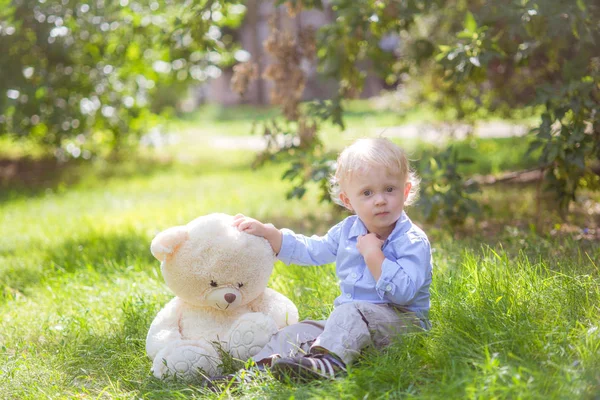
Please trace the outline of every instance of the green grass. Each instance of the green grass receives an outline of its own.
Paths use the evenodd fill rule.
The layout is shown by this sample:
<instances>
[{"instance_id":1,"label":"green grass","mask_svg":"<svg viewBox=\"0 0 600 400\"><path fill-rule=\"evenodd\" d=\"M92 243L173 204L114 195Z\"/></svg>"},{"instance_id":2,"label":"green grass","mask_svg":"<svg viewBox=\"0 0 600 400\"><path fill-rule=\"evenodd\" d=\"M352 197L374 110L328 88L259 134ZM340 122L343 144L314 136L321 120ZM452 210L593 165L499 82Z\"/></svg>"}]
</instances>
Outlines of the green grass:
<instances>
[{"instance_id":1,"label":"green grass","mask_svg":"<svg viewBox=\"0 0 600 400\"><path fill-rule=\"evenodd\" d=\"M479 138L467 139L453 143L453 145L457 152L463 157L467 157L473 160L472 164L462 166L461 171L467 176L474 174L497 174L507 171L516 171L525 169L534 168L539 164L539 151L532 154L527 154L529 139L520 137L509 137L507 138Z\"/></svg>"},{"instance_id":2,"label":"green grass","mask_svg":"<svg viewBox=\"0 0 600 400\"><path fill-rule=\"evenodd\" d=\"M249 169L252 153L181 145L158 154L119 162L69 166L57 178L29 187L13 184L0 195L0 362L0 399L73 398L288 398L375 399L420 398L593 399L600 393L600 305L599 243L572 235L566 237L539 230L537 234L526 222L533 215L530 193L508 189L485 189L481 199L497 211L490 220L495 226L492 234L456 237L440 227L426 227L433 243L435 272L432 290L432 331L399 339L382 352L367 351L345 379L302 385L283 385L267 375L237 389L224 387L221 393L210 393L197 384L158 381L152 377L144 347L147 330L158 310L173 296L161 278L158 262L149 253L149 243L157 232L210 212L243 213L306 233L322 233L341 216L326 205L317 202L313 187L303 201L285 201L286 183L279 181L284 166L269 166L256 172ZM301 318L323 319L328 315L338 290L333 266L317 267L286 266L278 262L269 285L290 297L299 307ZM484 155L475 157L480 170L495 172L521 165L518 157L511 159L504 142L482 143L477 148L504 155L494 162ZM419 224L419 209L410 211Z\"/></svg>"},{"instance_id":3,"label":"green grass","mask_svg":"<svg viewBox=\"0 0 600 400\"><path fill-rule=\"evenodd\" d=\"M441 116L434 111L423 107L413 108L393 109L387 106L379 106L370 100L352 100L345 103L344 123L346 124L346 129L342 131L330 122L322 123L321 132L324 143L330 147L342 147L343 143L360 136L381 134L386 128L409 123L439 121ZM226 107L211 105L204 105L198 110L183 116L179 121L172 124L174 128L188 132L188 134L197 138L205 138L215 135L238 136L261 135L260 125L281 114L277 108L269 107L258 108L245 105Z\"/></svg>"},{"instance_id":4,"label":"green grass","mask_svg":"<svg viewBox=\"0 0 600 400\"><path fill-rule=\"evenodd\" d=\"M389 131L388 129L404 125L443 124L446 116L426 106L413 107L395 105L375 100L352 100L344 103L344 121L347 129L343 130L329 122L322 124L319 135L326 148L334 151L339 150L359 137L381 135L391 137L409 151L413 160L417 160L452 141L461 155L474 159L475 164L463 168L463 173L497 174L503 171L511 171L535 167L539 154L527 155L529 139L520 137L496 138L470 138L458 141L443 137L433 143L426 143L416 137L401 137L402 133ZM211 105L204 105L197 111L186 115L181 119L171 123L165 128L182 132L185 142L208 143L214 136L245 137L253 135L257 139L262 133L259 125L281 114L278 109L270 107L258 108L245 105L226 107ZM538 114L527 110L521 118L510 122L532 126L539 122ZM178 148L180 155L188 151L184 145ZM487 115L483 121L491 121L495 119Z\"/></svg>"}]
</instances>

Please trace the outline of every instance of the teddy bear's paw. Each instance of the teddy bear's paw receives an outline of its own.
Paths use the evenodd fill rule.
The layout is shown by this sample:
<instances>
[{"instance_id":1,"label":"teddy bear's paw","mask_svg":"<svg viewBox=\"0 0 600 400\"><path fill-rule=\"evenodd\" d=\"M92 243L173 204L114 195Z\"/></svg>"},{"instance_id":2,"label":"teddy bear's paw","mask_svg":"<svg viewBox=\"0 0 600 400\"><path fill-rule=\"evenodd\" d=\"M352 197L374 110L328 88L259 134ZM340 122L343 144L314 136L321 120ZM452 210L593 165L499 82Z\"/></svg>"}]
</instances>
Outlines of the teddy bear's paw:
<instances>
[{"instance_id":1,"label":"teddy bear's paw","mask_svg":"<svg viewBox=\"0 0 600 400\"><path fill-rule=\"evenodd\" d=\"M256 354L268 343L270 339L278 330L276 323L273 319L261 313L251 313L243 316L235 322L230 331L228 345L229 343L229 351L232 356L241 360L245 360Z\"/></svg>"},{"instance_id":2,"label":"teddy bear's paw","mask_svg":"<svg viewBox=\"0 0 600 400\"><path fill-rule=\"evenodd\" d=\"M154 376L164 379L170 377L176 376L185 380L190 380L204 376L213 376L219 373L217 356L213 349L209 350L205 348L194 346L182 346L173 350L166 358L156 359L152 368Z\"/></svg>"},{"instance_id":3,"label":"teddy bear's paw","mask_svg":"<svg viewBox=\"0 0 600 400\"><path fill-rule=\"evenodd\" d=\"M152 373L156 378L164 380L174 378L177 374L176 370L174 369L174 365L172 361L170 361L166 358L160 357L154 358L154 361L151 370Z\"/></svg>"}]
</instances>

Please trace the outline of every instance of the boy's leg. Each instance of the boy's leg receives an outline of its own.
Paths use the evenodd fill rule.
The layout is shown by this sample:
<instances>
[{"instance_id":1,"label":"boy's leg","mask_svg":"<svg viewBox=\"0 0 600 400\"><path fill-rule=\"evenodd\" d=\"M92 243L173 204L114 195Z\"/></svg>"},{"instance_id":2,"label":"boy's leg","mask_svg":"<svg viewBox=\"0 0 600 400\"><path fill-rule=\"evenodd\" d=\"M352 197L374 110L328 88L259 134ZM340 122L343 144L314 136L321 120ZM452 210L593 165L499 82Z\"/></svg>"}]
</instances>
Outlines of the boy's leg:
<instances>
[{"instance_id":1,"label":"boy's leg","mask_svg":"<svg viewBox=\"0 0 600 400\"><path fill-rule=\"evenodd\" d=\"M327 320L322 334L318 336L310 348L308 355L299 357L283 358L274 362L272 372L279 379L291 379L305 381L321 378L333 379L346 373L346 365L352 362L365 347L372 345L382 347L388 344L393 335L424 330L421 323L414 313L400 311L393 307L365 302L355 302L341 305L336 308Z\"/></svg>"},{"instance_id":2,"label":"boy's leg","mask_svg":"<svg viewBox=\"0 0 600 400\"><path fill-rule=\"evenodd\" d=\"M255 355L251 358L259 365L264 364L270 366L273 359L284 357L292 357L308 353L312 344L318 336L322 333L325 326L325 321L306 320L283 328L277 332L263 348Z\"/></svg>"},{"instance_id":3,"label":"boy's leg","mask_svg":"<svg viewBox=\"0 0 600 400\"><path fill-rule=\"evenodd\" d=\"M322 334L316 339L311 348L311 352L325 351L333 354L340 358L345 364L349 364L359 356L361 351L368 346L372 345L379 348L387 345L394 335L423 330L420 321L413 312L400 312L397 308L384 304L375 304L367 302L351 302L336 307L326 322L325 328Z\"/></svg>"},{"instance_id":4,"label":"boy's leg","mask_svg":"<svg viewBox=\"0 0 600 400\"><path fill-rule=\"evenodd\" d=\"M274 376L279 379L284 380L288 378L299 381L308 381L321 378L333 379L346 373L346 365L359 355L361 349L372 343L371 334L369 330L369 325L355 303L348 303L336 307L327 320L322 334L317 337L310 348L310 352L307 356L283 358L274 362L272 371Z\"/></svg>"}]
</instances>

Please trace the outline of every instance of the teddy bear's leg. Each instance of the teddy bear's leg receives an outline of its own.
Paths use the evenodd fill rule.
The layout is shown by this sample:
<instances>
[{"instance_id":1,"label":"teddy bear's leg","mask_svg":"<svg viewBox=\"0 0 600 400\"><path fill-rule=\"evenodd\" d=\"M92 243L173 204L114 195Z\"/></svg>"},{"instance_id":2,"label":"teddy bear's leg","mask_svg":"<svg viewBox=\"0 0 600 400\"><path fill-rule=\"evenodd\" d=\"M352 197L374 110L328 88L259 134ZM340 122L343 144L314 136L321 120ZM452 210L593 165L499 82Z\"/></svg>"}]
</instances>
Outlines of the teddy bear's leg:
<instances>
[{"instance_id":1,"label":"teddy bear's leg","mask_svg":"<svg viewBox=\"0 0 600 400\"><path fill-rule=\"evenodd\" d=\"M152 371L155 377L163 379L169 377L176 376L185 380L191 380L203 375L212 376L219 374L220 359L216 351L210 343L199 341L184 341L178 346L165 349L157 354L153 362Z\"/></svg>"},{"instance_id":2,"label":"teddy bear's leg","mask_svg":"<svg viewBox=\"0 0 600 400\"><path fill-rule=\"evenodd\" d=\"M272 318L262 313L248 313L237 319L232 325L227 335L229 353L234 357L244 361L256 354L268 343L270 339L278 330L276 323Z\"/></svg>"}]
</instances>

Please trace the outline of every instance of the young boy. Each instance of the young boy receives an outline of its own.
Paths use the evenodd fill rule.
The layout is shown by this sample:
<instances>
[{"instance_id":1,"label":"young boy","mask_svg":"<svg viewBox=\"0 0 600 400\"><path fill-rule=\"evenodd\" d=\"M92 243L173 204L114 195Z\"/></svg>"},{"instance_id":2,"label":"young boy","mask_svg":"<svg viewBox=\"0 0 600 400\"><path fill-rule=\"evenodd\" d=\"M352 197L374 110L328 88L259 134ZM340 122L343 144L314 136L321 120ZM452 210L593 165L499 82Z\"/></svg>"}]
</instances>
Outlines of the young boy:
<instances>
[{"instance_id":1,"label":"young boy","mask_svg":"<svg viewBox=\"0 0 600 400\"><path fill-rule=\"evenodd\" d=\"M340 282L341 295L334 302L335 308L326 321L303 321L280 330L254 358L257 364L270 365L273 375L279 379L287 377L297 380L308 380L318 378L333 378L345 373L347 365L356 359L362 349L371 345L382 347L389 343L392 336L416 330L429 329L430 288L432 269L430 244L424 232L412 223L404 211L404 206L413 202L419 181L410 169L405 153L387 138L359 139L343 151L337 161L337 169L332 180L331 194L335 201L355 213L330 229L326 235L308 237L238 214L234 223L238 229L267 239L280 260L287 264L318 265L336 262L336 272Z\"/></svg>"}]
</instances>

